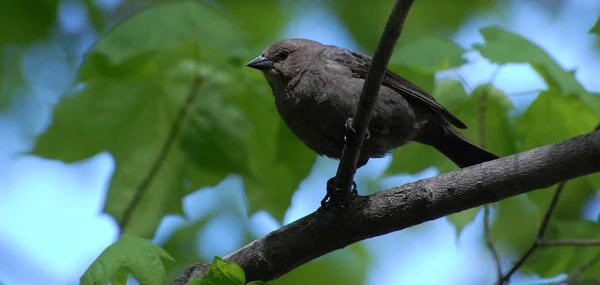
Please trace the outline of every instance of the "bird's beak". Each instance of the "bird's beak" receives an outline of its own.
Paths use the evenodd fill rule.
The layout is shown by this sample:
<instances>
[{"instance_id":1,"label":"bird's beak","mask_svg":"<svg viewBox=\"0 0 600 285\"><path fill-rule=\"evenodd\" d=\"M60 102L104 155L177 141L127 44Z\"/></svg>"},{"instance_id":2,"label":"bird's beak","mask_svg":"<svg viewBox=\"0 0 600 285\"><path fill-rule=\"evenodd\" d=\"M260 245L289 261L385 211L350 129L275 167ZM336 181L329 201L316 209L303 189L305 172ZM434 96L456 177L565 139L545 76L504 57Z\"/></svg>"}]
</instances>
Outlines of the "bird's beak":
<instances>
[{"instance_id":1,"label":"bird's beak","mask_svg":"<svg viewBox=\"0 0 600 285\"><path fill-rule=\"evenodd\" d=\"M256 69L261 70L267 70L273 68L274 64L273 61L268 60L268 59L261 55L260 55L255 58L246 64L246 66Z\"/></svg>"}]
</instances>

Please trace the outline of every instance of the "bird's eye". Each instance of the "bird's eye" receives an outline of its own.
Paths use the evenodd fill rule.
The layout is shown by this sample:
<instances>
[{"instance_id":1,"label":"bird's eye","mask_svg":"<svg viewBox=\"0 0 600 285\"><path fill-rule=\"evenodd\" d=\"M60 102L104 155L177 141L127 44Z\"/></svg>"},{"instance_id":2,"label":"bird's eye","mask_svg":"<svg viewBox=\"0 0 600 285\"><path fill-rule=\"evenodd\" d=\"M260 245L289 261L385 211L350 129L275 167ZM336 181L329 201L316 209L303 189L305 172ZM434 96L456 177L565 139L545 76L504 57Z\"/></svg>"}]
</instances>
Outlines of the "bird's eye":
<instances>
[{"instance_id":1,"label":"bird's eye","mask_svg":"<svg viewBox=\"0 0 600 285\"><path fill-rule=\"evenodd\" d=\"M278 56L279 56L281 60L285 60L289 55L289 51L285 50L283 50L279 52Z\"/></svg>"}]
</instances>

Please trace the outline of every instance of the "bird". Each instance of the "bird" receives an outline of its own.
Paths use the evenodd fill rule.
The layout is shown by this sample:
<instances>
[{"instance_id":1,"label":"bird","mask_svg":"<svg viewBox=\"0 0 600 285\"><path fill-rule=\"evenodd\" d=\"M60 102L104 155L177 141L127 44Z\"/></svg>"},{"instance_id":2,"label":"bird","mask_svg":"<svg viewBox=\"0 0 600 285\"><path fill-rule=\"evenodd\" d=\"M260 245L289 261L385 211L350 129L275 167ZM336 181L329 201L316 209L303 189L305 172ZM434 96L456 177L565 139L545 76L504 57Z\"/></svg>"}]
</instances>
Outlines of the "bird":
<instances>
[{"instance_id":1,"label":"bird","mask_svg":"<svg viewBox=\"0 0 600 285\"><path fill-rule=\"evenodd\" d=\"M245 66L261 71L272 91L276 109L287 126L299 140L319 155L340 160L345 144L348 130L352 130L352 118L357 108L360 95L372 58L359 52L302 38L287 38L272 43ZM386 69L357 164L357 169L367 164L370 158L380 158L412 141L434 147L458 166L463 168L499 158L499 156L484 149L470 141L455 129L466 129L467 126L425 91L410 81ZM328 195L331 196L331 186L333 178L328 181ZM327 195L322 202L322 206L326 205Z\"/></svg>"}]
</instances>

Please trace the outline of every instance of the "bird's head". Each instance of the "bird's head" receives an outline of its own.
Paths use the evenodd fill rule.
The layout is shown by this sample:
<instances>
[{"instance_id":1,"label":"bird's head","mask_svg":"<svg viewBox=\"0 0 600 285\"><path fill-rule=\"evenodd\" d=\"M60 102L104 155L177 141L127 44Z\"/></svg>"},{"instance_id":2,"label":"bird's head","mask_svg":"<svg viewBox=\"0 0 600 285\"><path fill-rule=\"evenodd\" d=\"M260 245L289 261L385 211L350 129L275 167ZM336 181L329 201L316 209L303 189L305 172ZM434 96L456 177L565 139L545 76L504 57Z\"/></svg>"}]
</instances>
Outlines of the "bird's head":
<instances>
[{"instance_id":1,"label":"bird's head","mask_svg":"<svg viewBox=\"0 0 600 285\"><path fill-rule=\"evenodd\" d=\"M285 84L303 70L308 63L317 55L318 55L325 46L318 42L305 39L285 39L276 42L264 49L262 53L247 64L247 66L262 71L271 86Z\"/></svg>"}]
</instances>

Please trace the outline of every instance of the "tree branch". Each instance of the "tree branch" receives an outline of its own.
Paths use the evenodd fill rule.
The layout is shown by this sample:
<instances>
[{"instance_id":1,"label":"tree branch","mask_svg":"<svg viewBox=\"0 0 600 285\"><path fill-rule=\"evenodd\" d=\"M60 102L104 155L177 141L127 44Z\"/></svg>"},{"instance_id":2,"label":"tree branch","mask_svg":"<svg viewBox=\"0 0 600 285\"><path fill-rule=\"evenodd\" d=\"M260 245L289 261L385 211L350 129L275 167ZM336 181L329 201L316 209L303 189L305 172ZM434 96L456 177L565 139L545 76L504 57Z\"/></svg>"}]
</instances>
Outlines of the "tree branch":
<instances>
[{"instance_id":1,"label":"tree branch","mask_svg":"<svg viewBox=\"0 0 600 285\"><path fill-rule=\"evenodd\" d=\"M178 113L170 129L169 134L166 139L161 150L149 171L140 183L137 188L134 196L128 205L120 220L119 225L120 234L122 234L130 219L133 211L143 196L163 164L175 140L179 134L179 131L189 109L196 97L197 92L202 80L197 74L184 103L180 108Z\"/></svg>"},{"instance_id":2,"label":"tree branch","mask_svg":"<svg viewBox=\"0 0 600 285\"><path fill-rule=\"evenodd\" d=\"M400 230L454 213L511 197L538 189L546 188L563 181L600 171L600 130L557 143L509 156L375 193L368 196L358 196L351 201L347 211L331 211L319 210L254 241L224 258L237 263L245 270L247 281L259 280L266 281L273 280L314 259L362 240ZM209 264L196 264L187 269L181 276L170 284L177 285L184 284L193 278L203 274L208 270Z\"/></svg>"},{"instance_id":3,"label":"tree branch","mask_svg":"<svg viewBox=\"0 0 600 285\"><path fill-rule=\"evenodd\" d=\"M356 138L349 139L347 140L356 142L345 144L337 171L336 175L335 184L338 189L343 189L349 193L352 186L354 176L362 145L364 140L371 117L385 73L396 43L400 35L406 18L414 0L396 0L372 59L372 62L367 73L356 111L353 118L353 127L355 131Z\"/></svg>"}]
</instances>

